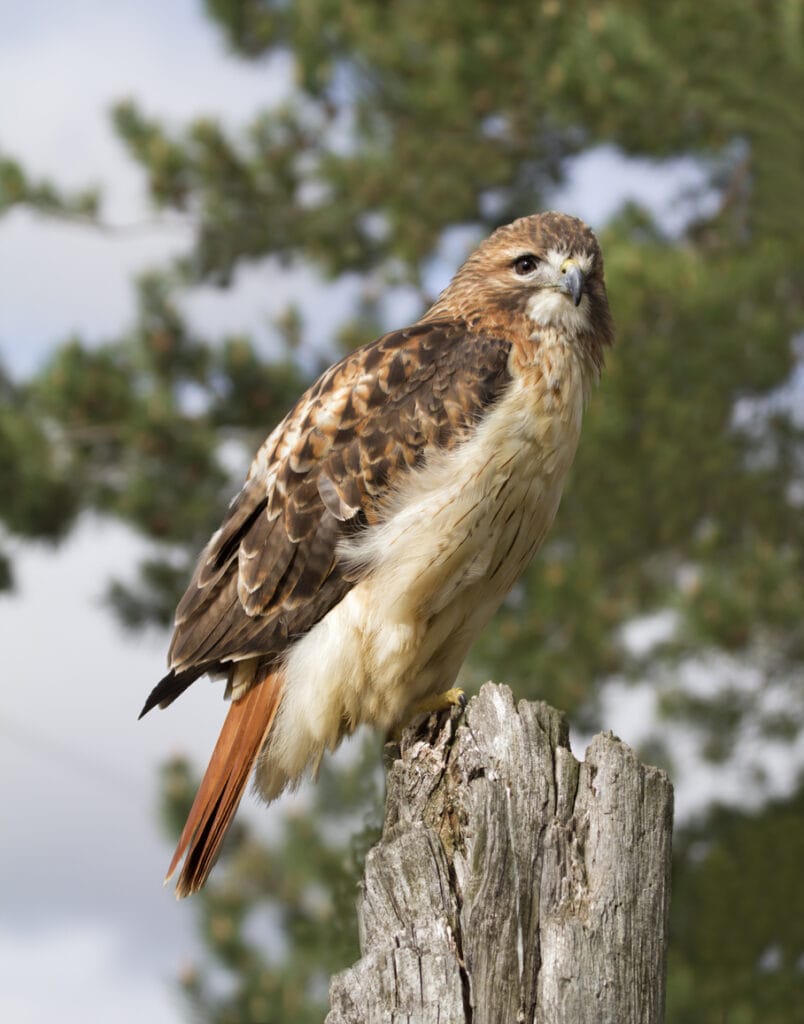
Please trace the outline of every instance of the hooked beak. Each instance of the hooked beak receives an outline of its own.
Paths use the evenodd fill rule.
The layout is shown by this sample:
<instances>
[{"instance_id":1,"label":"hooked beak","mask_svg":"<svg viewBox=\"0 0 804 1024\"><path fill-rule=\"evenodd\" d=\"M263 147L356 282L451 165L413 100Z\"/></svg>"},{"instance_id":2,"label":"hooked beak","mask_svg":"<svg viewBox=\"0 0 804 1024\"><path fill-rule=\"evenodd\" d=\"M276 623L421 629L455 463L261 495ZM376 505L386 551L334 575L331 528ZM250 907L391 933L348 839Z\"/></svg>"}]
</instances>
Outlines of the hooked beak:
<instances>
[{"instance_id":1,"label":"hooked beak","mask_svg":"<svg viewBox=\"0 0 804 1024\"><path fill-rule=\"evenodd\" d=\"M576 307L579 305L583 295L584 287L584 277L583 273L577 264L573 259L566 259L561 267L562 278L559 287L561 291L571 296Z\"/></svg>"}]
</instances>

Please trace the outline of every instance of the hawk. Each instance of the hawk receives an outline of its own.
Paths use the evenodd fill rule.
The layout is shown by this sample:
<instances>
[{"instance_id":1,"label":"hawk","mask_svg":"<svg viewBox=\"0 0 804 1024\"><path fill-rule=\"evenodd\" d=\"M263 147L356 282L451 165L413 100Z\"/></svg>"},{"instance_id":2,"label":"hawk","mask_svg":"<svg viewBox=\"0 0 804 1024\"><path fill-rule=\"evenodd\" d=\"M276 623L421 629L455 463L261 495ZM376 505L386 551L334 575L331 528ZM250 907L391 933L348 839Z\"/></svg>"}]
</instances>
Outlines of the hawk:
<instances>
[{"instance_id":1,"label":"hawk","mask_svg":"<svg viewBox=\"0 0 804 1024\"><path fill-rule=\"evenodd\" d=\"M577 218L547 211L500 227L472 253L431 308L416 323L371 342L334 364L305 392L260 448L244 485L199 559L193 578L177 609L167 675L154 687L141 713L169 705L200 675L225 676L231 706L168 871L169 879L184 856L176 894L184 896L202 887L252 772L259 795L271 802L364 722L388 731L402 725L431 697L449 690L473 642L542 543L557 511L563 486L578 445L583 409L613 336L600 248L593 232Z\"/></svg>"}]
</instances>

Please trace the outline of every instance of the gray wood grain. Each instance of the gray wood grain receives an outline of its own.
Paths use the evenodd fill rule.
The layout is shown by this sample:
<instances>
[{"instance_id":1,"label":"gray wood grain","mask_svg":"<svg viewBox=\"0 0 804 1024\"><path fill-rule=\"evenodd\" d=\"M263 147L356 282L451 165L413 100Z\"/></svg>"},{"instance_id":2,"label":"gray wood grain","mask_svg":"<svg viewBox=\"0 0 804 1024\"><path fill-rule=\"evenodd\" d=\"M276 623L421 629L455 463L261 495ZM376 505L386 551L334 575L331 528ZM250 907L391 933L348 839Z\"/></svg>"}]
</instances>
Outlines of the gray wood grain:
<instances>
[{"instance_id":1,"label":"gray wood grain","mask_svg":"<svg viewBox=\"0 0 804 1024\"><path fill-rule=\"evenodd\" d=\"M580 765L570 752L566 719L544 703L514 702L508 687L486 684L464 712L432 718L404 733L400 757L389 767L385 831L368 857L358 904L362 960L331 980L329 1024L660 1024L663 1018L672 821L672 787L663 771L640 764L631 750L610 733L595 737Z\"/></svg>"}]
</instances>

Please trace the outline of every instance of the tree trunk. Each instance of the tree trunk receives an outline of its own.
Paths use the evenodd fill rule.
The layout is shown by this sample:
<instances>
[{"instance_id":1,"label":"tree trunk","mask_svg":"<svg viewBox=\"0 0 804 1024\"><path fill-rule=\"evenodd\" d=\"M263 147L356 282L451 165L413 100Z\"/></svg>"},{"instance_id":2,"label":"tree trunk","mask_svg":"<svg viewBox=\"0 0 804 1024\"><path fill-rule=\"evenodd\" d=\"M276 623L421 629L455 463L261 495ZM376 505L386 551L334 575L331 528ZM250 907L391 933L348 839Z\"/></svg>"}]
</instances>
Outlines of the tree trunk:
<instances>
[{"instance_id":1,"label":"tree trunk","mask_svg":"<svg viewBox=\"0 0 804 1024\"><path fill-rule=\"evenodd\" d=\"M672 788L663 771L640 764L631 750L611 734L595 736L580 765L570 752L566 719L544 703L514 702L508 687L486 684L464 712L438 716L404 733L400 756L389 769L386 817L382 839L368 854L359 905L361 961L331 980L329 1024L659 1024L664 1016L665 957L670 883Z\"/></svg>"}]
</instances>

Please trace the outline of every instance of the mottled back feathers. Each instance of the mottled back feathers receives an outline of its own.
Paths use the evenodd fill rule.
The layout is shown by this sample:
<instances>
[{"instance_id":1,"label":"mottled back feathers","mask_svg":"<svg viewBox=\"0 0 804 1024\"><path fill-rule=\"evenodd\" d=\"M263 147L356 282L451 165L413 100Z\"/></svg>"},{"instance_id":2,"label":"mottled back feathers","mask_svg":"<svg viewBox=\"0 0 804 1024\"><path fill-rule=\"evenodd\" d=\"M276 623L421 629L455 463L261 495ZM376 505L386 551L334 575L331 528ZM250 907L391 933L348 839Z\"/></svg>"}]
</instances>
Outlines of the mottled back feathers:
<instances>
[{"instance_id":1,"label":"mottled back feathers","mask_svg":"<svg viewBox=\"0 0 804 1024\"><path fill-rule=\"evenodd\" d=\"M338 543L375 520L402 473L422 463L428 450L448 449L466 438L484 409L495 401L510 381L508 370L509 341L466 330L464 323L434 321L389 334L352 353L327 371L301 398L260 449L246 483L233 502L222 525L203 552L188 590L178 606L170 656L171 673L154 689L145 708L174 699L198 674L225 670L224 663L257 655L268 665L282 653L289 640L306 632L354 585L355 575L338 562Z\"/></svg>"}]
</instances>

